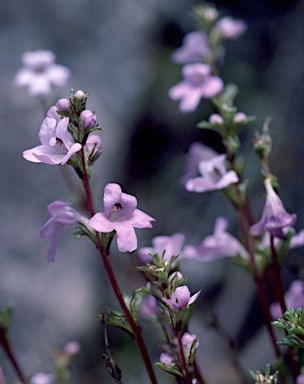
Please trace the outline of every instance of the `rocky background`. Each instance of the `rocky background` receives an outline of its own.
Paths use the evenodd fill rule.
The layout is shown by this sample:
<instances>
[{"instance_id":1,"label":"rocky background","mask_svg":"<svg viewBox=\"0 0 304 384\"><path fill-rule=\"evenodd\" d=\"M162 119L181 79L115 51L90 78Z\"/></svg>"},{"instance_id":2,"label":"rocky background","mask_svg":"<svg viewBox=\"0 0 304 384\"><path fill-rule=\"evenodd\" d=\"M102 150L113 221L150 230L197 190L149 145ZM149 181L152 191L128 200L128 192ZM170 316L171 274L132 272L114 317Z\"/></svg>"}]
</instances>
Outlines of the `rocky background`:
<instances>
[{"instance_id":1,"label":"rocky background","mask_svg":"<svg viewBox=\"0 0 304 384\"><path fill-rule=\"evenodd\" d=\"M38 144L38 131L45 115L38 101L29 98L25 90L13 86L14 75L21 65L20 58L23 52L39 49L53 50L57 57L57 62L70 68L72 75L65 89L57 89L53 100L69 96L70 88L86 90L90 95L87 107L95 111L102 129L103 153L93 172L96 206L102 211L103 188L109 182L118 182L127 192L138 197L138 207L156 219L153 230L138 230L139 246L149 246L152 236L184 232L189 243L198 244L205 235L212 232L215 219L219 214L231 218L230 231L237 234L238 229L234 213L219 193L193 194L185 191L180 182L189 145L194 141L200 140L220 151L220 144L214 135L198 130L194 125L210 113L210 104L204 100L195 113L183 115L178 111L178 104L167 97L168 89L181 79L180 68L169 60L171 52L180 46L183 35L194 29L194 21L188 13L199 1L149 0L0 0L0 119L1 123L0 160L1 226L0 309L10 302L16 308L11 334L14 350L28 376L40 371L50 372L52 368L50 353L53 346L61 347L71 339L79 340L82 349L73 373L73 383L111 383L100 355L104 352L103 329L96 317L108 306L117 307L97 253L87 239L74 240L71 230L61 234L55 264L47 264L45 258L47 243L39 237L39 230L48 218L47 205L56 199L67 200L72 197L61 168L26 162L22 157L22 151ZM236 42L228 44L222 73L225 82L236 82L240 88L237 102L239 110L258 117L243 133L244 149L251 181L249 188L258 217L263 204L261 176L258 163L251 149L251 138L267 116L272 116L271 129L274 134L274 150L270 162L281 186L281 194L288 212L298 212L297 230L304 226L303 182L304 70L304 1L238 0L214 1L223 14L244 19L248 24L248 32ZM224 340L208 326L208 314L212 303L222 323L237 342L240 360L246 370L262 369L273 358L266 333L260 325L261 317L254 289L248 275L232 266L226 259L215 263L182 262L182 270L190 279L189 285L191 292L202 291L191 325L191 331L200 337L198 360L209 384L239 384L240 380L232 366L230 352ZM147 379L135 345L121 332L109 328L111 352L122 369L125 384L147 383ZM113 247L112 262L121 280L122 289L128 293L144 283L134 269L134 259L129 255L119 254ZM159 350L152 328L147 325L146 337L149 341L153 360L158 362ZM14 379L14 373L0 350L0 364L9 380ZM160 383L170 382L169 378L159 373ZM293 276L289 271L285 277L287 287Z\"/></svg>"}]
</instances>

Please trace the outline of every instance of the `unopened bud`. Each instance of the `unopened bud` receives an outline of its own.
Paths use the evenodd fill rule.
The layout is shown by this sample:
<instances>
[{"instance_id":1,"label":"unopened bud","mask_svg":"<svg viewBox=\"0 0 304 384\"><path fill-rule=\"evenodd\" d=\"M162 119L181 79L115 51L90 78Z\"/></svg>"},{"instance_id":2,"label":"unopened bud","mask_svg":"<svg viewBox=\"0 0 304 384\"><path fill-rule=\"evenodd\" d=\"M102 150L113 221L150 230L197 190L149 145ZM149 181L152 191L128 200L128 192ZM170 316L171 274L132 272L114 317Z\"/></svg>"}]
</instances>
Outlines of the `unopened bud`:
<instances>
[{"instance_id":1,"label":"unopened bud","mask_svg":"<svg viewBox=\"0 0 304 384\"><path fill-rule=\"evenodd\" d=\"M86 129L93 128L96 124L96 117L91 110L83 110L80 115L80 118L83 120L84 124L84 128Z\"/></svg>"},{"instance_id":2,"label":"unopened bud","mask_svg":"<svg viewBox=\"0 0 304 384\"><path fill-rule=\"evenodd\" d=\"M223 117L218 114L212 114L209 118L209 122L213 124L217 124L222 125L224 122Z\"/></svg>"},{"instance_id":3,"label":"unopened bud","mask_svg":"<svg viewBox=\"0 0 304 384\"><path fill-rule=\"evenodd\" d=\"M56 108L61 112L67 112L68 109L70 105L70 100L65 98L63 98L59 100L58 101L56 104Z\"/></svg>"},{"instance_id":4,"label":"unopened bud","mask_svg":"<svg viewBox=\"0 0 304 384\"><path fill-rule=\"evenodd\" d=\"M74 96L80 101L85 100L86 96L85 92L81 91L83 90L78 90L75 94Z\"/></svg>"}]
</instances>

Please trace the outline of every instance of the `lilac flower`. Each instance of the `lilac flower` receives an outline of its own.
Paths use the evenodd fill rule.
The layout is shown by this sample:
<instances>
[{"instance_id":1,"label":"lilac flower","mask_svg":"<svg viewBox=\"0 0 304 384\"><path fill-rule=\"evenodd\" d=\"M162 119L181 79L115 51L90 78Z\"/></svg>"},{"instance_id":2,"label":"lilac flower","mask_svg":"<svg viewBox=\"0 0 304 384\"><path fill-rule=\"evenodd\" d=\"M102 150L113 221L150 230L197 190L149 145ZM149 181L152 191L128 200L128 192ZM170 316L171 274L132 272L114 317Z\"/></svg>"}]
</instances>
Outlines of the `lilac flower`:
<instances>
[{"instance_id":1,"label":"lilac flower","mask_svg":"<svg viewBox=\"0 0 304 384\"><path fill-rule=\"evenodd\" d=\"M182 337L181 341L182 343L185 356L186 359L188 363L192 362L197 349L199 346L199 342L197 336L194 334L189 334L187 331Z\"/></svg>"},{"instance_id":2,"label":"lilac flower","mask_svg":"<svg viewBox=\"0 0 304 384\"><path fill-rule=\"evenodd\" d=\"M47 254L47 260L52 263L55 259L55 256L57 241L61 229L67 228L79 222L86 224L88 219L81 215L76 210L72 208L70 203L61 201L55 201L48 206L48 210L52 217L50 218L42 228L40 232L40 236L45 239L49 239L49 242Z\"/></svg>"},{"instance_id":3,"label":"lilac flower","mask_svg":"<svg viewBox=\"0 0 304 384\"><path fill-rule=\"evenodd\" d=\"M183 40L183 44L180 48L173 52L172 59L174 62L183 64L190 63L207 62L211 59L212 52L211 48L210 48L207 35L202 31L194 31L185 35Z\"/></svg>"},{"instance_id":4,"label":"lilac flower","mask_svg":"<svg viewBox=\"0 0 304 384\"><path fill-rule=\"evenodd\" d=\"M164 364L171 367L173 364L173 357L166 353L162 353L160 356L160 363Z\"/></svg>"},{"instance_id":5,"label":"lilac flower","mask_svg":"<svg viewBox=\"0 0 304 384\"><path fill-rule=\"evenodd\" d=\"M187 307L198 299L198 297L201 291L199 291L190 297L190 292L187 286L179 286L181 287L177 287L175 291L172 295L170 299L165 298L163 299L170 307L174 312L178 312L178 311Z\"/></svg>"},{"instance_id":6,"label":"lilac flower","mask_svg":"<svg viewBox=\"0 0 304 384\"><path fill-rule=\"evenodd\" d=\"M156 298L150 295L146 297L145 297L141 303L140 308L140 313L143 318L148 319L155 318L156 314L157 307L157 303Z\"/></svg>"},{"instance_id":7,"label":"lilac flower","mask_svg":"<svg viewBox=\"0 0 304 384\"><path fill-rule=\"evenodd\" d=\"M291 283L291 284L288 291L285 294L285 301L287 309L289 308L293 308L295 310L301 307L304 307L304 281L302 280L296 280ZM273 318L276 319L282 316L283 315L280 304L277 302L271 304L270 308L270 312Z\"/></svg>"},{"instance_id":8,"label":"lilac flower","mask_svg":"<svg viewBox=\"0 0 304 384\"><path fill-rule=\"evenodd\" d=\"M80 113L80 117L84 123L84 128L87 129L94 127L96 124L96 115L90 110L84 110Z\"/></svg>"},{"instance_id":9,"label":"lilac flower","mask_svg":"<svg viewBox=\"0 0 304 384\"><path fill-rule=\"evenodd\" d=\"M31 378L30 383L31 384L49 384L53 383L55 379L55 375L53 374L49 374L42 372L38 372Z\"/></svg>"},{"instance_id":10,"label":"lilac flower","mask_svg":"<svg viewBox=\"0 0 304 384\"><path fill-rule=\"evenodd\" d=\"M304 384L304 374L300 374L296 379L296 384Z\"/></svg>"},{"instance_id":11,"label":"lilac flower","mask_svg":"<svg viewBox=\"0 0 304 384\"><path fill-rule=\"evenodd\" d=\"M52 107L48 112L48 116L44 120L40 128L39 137L42 145L30 149L23 152L23 157L29 161L38 163L40 162L52 165L60 164L63 165L67 163L70 158L82 148L81 143L76 143L68 130L69 118L66 117L61 120L56 111L56 107Z\"/></svg>"},{"instance_id":12,"label":"lilac flower","mask_svg":"<svg viewBox=\"0 0 304 384\"><path fill-rule=\"evenodd\" d=\"M235 171L233 170L227 171L225 162L226 160L226 154L215 156L208 160L203 160L199 162L198 167L201 177L196 177L187 181L185 186L186 190L194 192L203 192L223 189L233 183L237 183L239 179Z\"/></svg>"},{"instance_id":13,"label":"lilac flower","mask_svg":"<svg viewBox=\"0 0 304 384\"><path fill-rule=\"evenodd\" d=\"M151 254L158 254L160 257L165 250L164 260L169 260L172 256L176 256L180 254L182 249L183 244L185 240L185 235L181 233L176 233L170 236L158 236L153 238L152 241L153 247L146 247L138 249L138 255L141 261L145 263L151 261Z\"/></svg>"},{"instance_id":14,"label":"lilac flower","mask_svg":"<svg viewBox=\"0 0 304 384\"><path fill-rule=\"evenodd\" d=\"M191 245L186 245L184 248L184 256L188 258L192 258L201 261L211 261L219 259L225 257L234 257L239 254L242 257L246 259L248 258L247 252L240 242L233 236L226 231L228 225L228 221L222 217L218 217L216 220L213 234L206 237L198 247L195 247Z\"/></svg>"},{"instance_id":15,"label":"lilac flower","mask_svg":"<svg viewBox=\"0 0 304 384\"><path fill-rule=\"evenodd\" d=\"M207 64L197 63L193 64L189 64L184 66L182 70L184 80L178 84L172 87L169 91L169 97L174 100L181 100L180 107L180 112L191 112L196 109L202 97L207 98L212 98L221 92L224 86L223 80L211 74L211 66Z\"/></svg>"},{"instance_id":16,"label":"lilac flower","mask_svg":"<svg viewBox=\"0 0 304 384\"><path fill-rule=\"evenodd\" d=\"M104 197L104 213L97 213L89 220L89 225L98 232L107 233L115 230L117 234L118 249L122 252L133 252L137 247L137 240L134 228L151 228L154 219L140 210L136 209L137 204L137 200L135 197L122 192L121 187L117 184L112 183L107 185L105 188Z\"/></svg>"},{"instance_id":17,"label":"lilac flower","mask_svg":"<svg viewBox=\"0 0 304 384\"><path fill-rule=\"evenodd\" d=\"M212 29L211 34L216 37L220 40L235 40L245 32L247 28L247 26L245 22L241 20L236 20L230 17L223 17L216 23Z\"/></svg>"},{"instance_id":18,"label":"lilac flower","mask_svg":"<svg viewBox=\"0 0 304 384\"><path fill-rule=\"evenodd\" d=\"M90 134L87 138L86 143L84 146L84 152L87 159L89 163L91 163L97 159L100 155L102 151L102 142L100 138L97 134Z\"/></svg>"},{"instance_id":19,"label":"lilac flower","mask_svg":"<svg viewBox=\"0 0 304 384\"><path fill-rule=\"evenodd\" d=\"M22 56L22 61L24 66L25 67L18 71L14 79L15 86L27 86L29 95L35 98L43 98L48 96L52 90L52 86L62 87L66 84L70 76L70 70L62 65L55 64L55 57L54 53L50 51L38 50L39 51L25 52Z\"/></svg>"},{"instance_id":20,"label":"lilac flower","mask_svg":"<svg viewBox=\"0 0 304 384\"><path fill-rule=\"evenodd\" d=\"M284 228L295 225L296 219L296 214L291 214L287 213L285 209L281 200L272 187L271 180L267 178L264 182L266 190L266 200L261 220L255 224L251 226L250 231L253 236L259 236L266 230L273 236L282 239L286 239L283 231Z\"/></svg>"},{"instance_id":21,"label":"lilac flower","mask_svg":"<svg viewBox=\"0 0 304 384\"><path fill-rule=\"evenodd\" d=\"M209 160L216 156L217 152L201 143L197 142L194 143L190 145L187 157L186 162L185 168L186 172L182 180L184 184L188 180L200 175L198 168L198 164L203 160Z\"/></svg>"},{"instance_id":22,"label":"lilac flower","mask_svg":"<svg viewBox=\"0 0 304 384\"><path fill-rule=\"evenodd\" d=\"M63 352L68 355L73 356L75 356L79 354L81 349L80 344L76 341L73 340L66 343L63 348Z\"/></svg>"},{"instance_id":23,"label":"lilac flower","mask_svg":"<svg viewBox=\"0 0 304 384\"><path fill-rule=\"evenodd\" d=\"M211 115L210 114L209 121L209 122L213 124L217 124L221 125L224 124L224 119L219 114L215 113Z\"/></svg>"}]
</instances>

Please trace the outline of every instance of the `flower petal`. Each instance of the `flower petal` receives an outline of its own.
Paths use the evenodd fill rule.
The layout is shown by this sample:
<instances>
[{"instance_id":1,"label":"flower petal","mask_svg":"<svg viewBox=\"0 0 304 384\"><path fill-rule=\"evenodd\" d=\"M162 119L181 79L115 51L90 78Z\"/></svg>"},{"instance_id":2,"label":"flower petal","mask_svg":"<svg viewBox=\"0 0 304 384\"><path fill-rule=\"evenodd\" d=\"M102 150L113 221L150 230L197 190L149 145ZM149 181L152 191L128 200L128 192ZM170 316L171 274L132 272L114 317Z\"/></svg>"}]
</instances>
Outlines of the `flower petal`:
<instances>
[{"instance_id":1,"label":"flower petal","mask_svg":"<svg viewBox=\"0 0 304 384\"><path fill-rule=\"evenodd\" d=\"M98 232L105 233L112 232L115 228L114 223L107 219L104 213L97 213L89 220L88 225Z\"/></svg>"}]
</instances>

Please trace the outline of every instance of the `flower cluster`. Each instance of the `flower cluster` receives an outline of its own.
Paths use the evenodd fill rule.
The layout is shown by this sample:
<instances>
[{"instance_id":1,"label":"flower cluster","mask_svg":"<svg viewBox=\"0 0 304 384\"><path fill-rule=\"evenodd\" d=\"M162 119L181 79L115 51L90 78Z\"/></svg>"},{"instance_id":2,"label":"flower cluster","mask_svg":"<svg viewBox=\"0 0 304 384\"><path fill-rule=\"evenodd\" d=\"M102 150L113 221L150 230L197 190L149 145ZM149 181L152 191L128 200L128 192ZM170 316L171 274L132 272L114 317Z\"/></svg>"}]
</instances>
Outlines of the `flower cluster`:
<instances>
[{"instance_id":1,"label":"flower cluster","mask_svg":"<svg viewBox=\"0 0 304 384\"><path fill-rule=\"evenodd\" d=\"M208 30L206 31L200 29L189 33L183 38L183 45L172 54L172 60L177 63L184 64L182 71L184 79L182 82L172 87L169 91L169 97L174 100L181 100L180 107L180 112L191 112L195 110L199 104L201 98L213 98L221 93L224 87L224 83L222 79L216 75L217 71L216 65L222 57L224 50L221 43L230 40L235 40L246 31L246 24L240 20L235 20L229 17L219 18L217 13L214 8L208 7L198 7L196 12L203 25L208 24Z\"/></svg>"}]
</instances>

